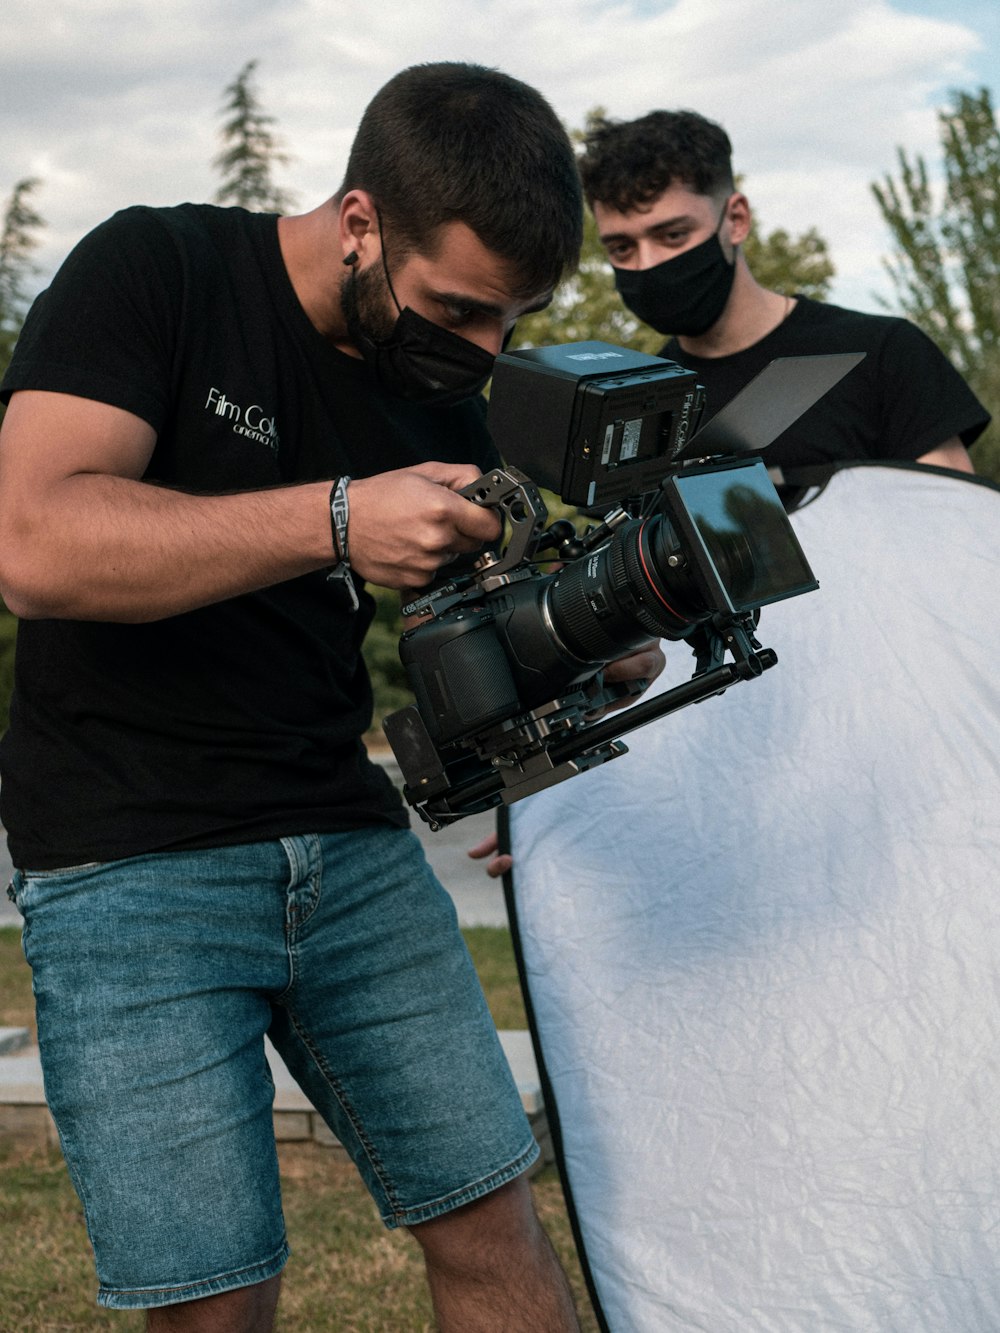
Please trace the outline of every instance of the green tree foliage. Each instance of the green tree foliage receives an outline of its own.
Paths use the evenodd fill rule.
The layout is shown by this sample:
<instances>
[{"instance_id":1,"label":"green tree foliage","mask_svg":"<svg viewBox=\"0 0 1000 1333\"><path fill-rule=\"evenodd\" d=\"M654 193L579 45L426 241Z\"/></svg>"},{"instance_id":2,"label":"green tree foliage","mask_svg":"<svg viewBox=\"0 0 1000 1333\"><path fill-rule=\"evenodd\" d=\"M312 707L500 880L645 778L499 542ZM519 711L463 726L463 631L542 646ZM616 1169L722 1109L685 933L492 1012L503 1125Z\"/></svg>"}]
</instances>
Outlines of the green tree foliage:
<instances>
[{"instance_id":1,"label":"green tree foliage","mask_svg":"<svg viewBox=\"0 0 1000 1333\"><path fill-rule=\"evenodd\" d=\"M399 641L403 626L400 610L401 604L399 593L389 589L368 585L376 601L376 614L364 642L363 653L371 678L375 702L373 728L379 732L382 719L389 713L410 703L413 699L399 655Z\"/></svg>"},{"instance_id":2,"label":"green tree foliage","mask_svg":"<svg viewBox=\"0 0 1000 1333\"><path fill-rule=\"evenodd\" d=\"M41 185L37 178L26 178L17 182L5 205L0 233L0 375L6 370L29 303L28 282L37 269L32 260L32 253L39 243L37 233L45 223L33 206L32 197Z\"/></svg>"},{"instance_id":3,"label":"green tree foliage","mask_svg":"<svg viewBox=\"0 0 1000 1333\"><path fill-rule=\"evenodd\" d=\"M742 249L754 277L766 288L790 295L799 294L818 300L827 299L835 270L826 243L814 227L793 238L784 228L762 235L756 223Z\"/></svg>"},{"instance_id":4,"label":"green tree foliage","mask_svg":"<svg viewBox=\"0 0 1000 1333\"><path fill-rule=\"evenodd\" d=\"M295 204L293 196L275 184L273 174L275 167L286 165L290 161L273 129L275 118L262 110L254 81L257 60L250 60L225 90L226 100L222 109L224 121L219 133L224 147L212 162L224 181L215 195L215 202L240 206L254 211L283 213Z\"/></svg>"},{"instance_id":5,"label":"green tree foliage","mask_svg":"<svg viewBox=\"0 0 1000 1333\"><path fill-rule=\"evenodd\" d=\"M871 187L895 243L895 254L885 261L901 311L933 338L964 376L994 416L994 422L972 449L976 469L1000 482L1000 292L1000 134L989 91L983 87L976 93L954 92L951 105L938 113L943 162L943 186L935 185L924 158L897 148L898 177L889 174Z\"/></svg>"}]
</instances>

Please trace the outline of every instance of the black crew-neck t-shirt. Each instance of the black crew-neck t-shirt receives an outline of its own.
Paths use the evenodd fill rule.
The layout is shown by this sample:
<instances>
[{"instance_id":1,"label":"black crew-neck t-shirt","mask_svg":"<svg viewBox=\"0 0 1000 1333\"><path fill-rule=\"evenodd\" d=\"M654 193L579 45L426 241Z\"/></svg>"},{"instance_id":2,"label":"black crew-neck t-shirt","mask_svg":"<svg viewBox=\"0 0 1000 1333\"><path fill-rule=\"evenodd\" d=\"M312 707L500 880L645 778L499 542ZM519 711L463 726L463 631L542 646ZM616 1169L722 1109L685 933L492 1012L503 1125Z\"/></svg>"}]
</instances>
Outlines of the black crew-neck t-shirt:
<instances>
[{"instance_id":1,"label":"black crew-neck t-shirt","mask_svg":"<svg viewBox=\"0 0 1000 1333\"><path fill-rule=\"evenodd\" d=\"M141 625L45 619L20 623L10 729L0 745L2 815L15 865L39 870L157 850L203 847L382 822L407 823L402 803L380 768L369 761L360 738L371 723L372 693L360 649L375 603L362 588L360 611L351 614L343 588L319 572L185 614ZM158 432L146 480L195 492L252 490L343 475L362 477L432 459L496 466L481 398L443 409L409 404L378 391L363 362L338 352L314 329L295 295L281 256L276 216L191 204L167 209L127 208L84 238L31 309L1 389L5 398L20 388L64 392L109 403L140 416Z\"/></svg>"},{"instance_id":2,"label":"black crew-neck t-shirt","mask_svg":"<svg viewBox=\"0 0 1000 1333\"><path fill-rule=\"evenodd\" d=\"M866 352L865 359L774 441L762 455L769 466L787 469L844 461L877 460L912 461L956 435L968 446L978 438L991 417L938 347L915 325L900 317L865 314L799 296L788 317L766 337L737 354L716 358L696 357L684 352L675 338L666 343L659 354L695 371L706 390L705 423L775 358L844 352Z\"/></svg>"}]
</instances>

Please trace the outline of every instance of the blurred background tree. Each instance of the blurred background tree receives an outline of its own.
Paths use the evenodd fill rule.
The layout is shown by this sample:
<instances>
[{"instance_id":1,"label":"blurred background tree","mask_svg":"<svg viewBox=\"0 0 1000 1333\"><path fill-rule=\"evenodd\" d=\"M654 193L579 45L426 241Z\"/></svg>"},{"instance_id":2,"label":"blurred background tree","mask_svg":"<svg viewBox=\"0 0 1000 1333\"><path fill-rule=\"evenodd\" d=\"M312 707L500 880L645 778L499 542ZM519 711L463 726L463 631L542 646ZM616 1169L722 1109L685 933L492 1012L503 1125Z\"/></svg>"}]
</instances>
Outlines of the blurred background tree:
<instances>
[{"instance_id":1,"label":"blurred background tree","mask_svg":"<svg viewBox=\"0 0 1000 1333\"><path fill-rule=\"evenodd\" d=\"M0 377L7 368L30 301L28 291L30 280L38 272L32 256L39 243L38 231L46 224L34 206L33 197L42 183L36 178L25 178L17 182L4 204L2 223L0 227ZM4 409L0 404L0 420Z\"/></svg>"},{"instance_id":2,"label":"blurred background tree","mask_svg":"<svg viewBox=\"0 0 1000 1333\"><path fill-rule=\"evenodd\" d=\"M373 585L368 586L376 601L376 614L364 642L363 653L371 678L374 697L373 730L381 741L381 722L386 715L412 702L413 698L399 656L399 640L404 628L400 612L401 600L399 592Z\"/></svg>"},{"instance_id":3,"label":"blurred background tree","mask_svg":"<svg viewBox=\"0 0 1000 1333\"><path fill-rule=\"evenodd\" d=\"M291 160L274 130L275 118L263 111L255 83L256 60L249 60L226 89L222 114L225 118L219 133L223 147L212 163L222 177L222 183L213 199L218 204L239 206L253 211L284 213L294 206L294 196L274 182L274 168L287 165Z\"/></svg>"},{"instance_id":4,"label":"blurred background tree","mask_svg":"<svg viewBox=\"0 0 1000 1333\"><path fill-rule=\"evenodd\" d=\"M950 105L938 113L943 162L943 186L937 187L922 155L910 156L902 146L897 149L898 173L873 184L871 188L894 240L896 254L883 262L894 284L899 309L933 338L993 414L993 423L970 451L978 471L1000 483L1000 165L1000 134L989 91L984 87L975 93L952 92Z\"/></svg>"},{"instance_id":5,"label":"blurred background tree","mask_svg":"<svg viewBox=\"0 0 1000 1333\"><path fill-rule=\"evenodd\" d=\"M788 295L801 294L816 300L827 300L835 270L826 242L814 227L794 238L783 228L764 234L759 221L755 216L753 228L742 249L755 279L765 287ZM737 186L742 189L742 182L738 177Z\"/></svg>"}]
</instances>

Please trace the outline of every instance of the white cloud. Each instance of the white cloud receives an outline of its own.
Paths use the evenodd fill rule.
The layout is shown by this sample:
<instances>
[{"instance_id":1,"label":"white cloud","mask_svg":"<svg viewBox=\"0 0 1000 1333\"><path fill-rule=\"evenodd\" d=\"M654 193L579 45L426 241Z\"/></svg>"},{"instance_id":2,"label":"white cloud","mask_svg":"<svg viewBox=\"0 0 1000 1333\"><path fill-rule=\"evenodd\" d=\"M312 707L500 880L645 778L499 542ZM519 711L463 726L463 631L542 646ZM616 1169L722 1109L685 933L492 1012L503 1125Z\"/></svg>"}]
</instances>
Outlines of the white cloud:
<instances>
[{"instance_id":1,"label":"white cloud","mask_svg":"<svg viewBox=\"0 0 1000 1333\"><path fill-rule=\"evenodd\" d=\"M677 0L660 4L597 0L440 0L360 6L340 0L129 0L7 0L0 71L5 87L3 190L25 175L39 174L45 183L36 203L50 224L40 262L50 271L76 237L116 208L132 202L209 198L216 185L211 166L223 89L247 60L257 58L260 93L295 159L281 178L307 206L331 194L340 178L354 127L366 101L399 68L421 60L468 59L501 67L541 88L567 123L576 127L596 104L625 119L657 106L691 106L723 122L734 141L737 163L766 227L818 228L830 243L838 269L837 299L872 306L865 294L874 282L884 287L878 256L887 242L868 186L894 167L897 144L937 159L936 108L950 86L972 86L971 63L981 42L965 24L903 13L887 0L782 0Z\"/></svg>"}]
</instances>

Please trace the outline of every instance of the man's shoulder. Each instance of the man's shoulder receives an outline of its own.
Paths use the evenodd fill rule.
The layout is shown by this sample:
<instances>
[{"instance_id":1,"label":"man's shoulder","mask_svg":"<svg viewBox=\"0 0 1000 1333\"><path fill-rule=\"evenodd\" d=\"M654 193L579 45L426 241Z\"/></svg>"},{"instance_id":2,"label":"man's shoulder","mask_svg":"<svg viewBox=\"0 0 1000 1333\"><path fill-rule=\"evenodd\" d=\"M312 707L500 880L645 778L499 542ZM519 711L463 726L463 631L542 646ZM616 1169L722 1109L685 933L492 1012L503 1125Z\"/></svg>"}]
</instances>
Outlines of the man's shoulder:
<instances>
[{"instance_id":1,"label":"man's shoulder","mask_svg":"<svg viewBox=\"0 0 1000 1333\"><path fill-rule=\"evenodd\" d=\"M77 249L84 253L109 245L133 246L153 251L164 248L189 253L212 250L230 253L242 240L276 228L277 220L273 215L252 213L244 209L197 203L181 203L167 206L133 204L116 211L95 227L80 243Z\"/></svg>"},{"instance_id":2,"label":"man's shoulder","mask_svg":"<svg viewBox=\"0 0 1000 1333\"><path fill-rule=\"evenodd\" d=\"M868 345L877 345L895 330L909 325L905 319L891 314L863 312L799 295L792 316L781 328L790 338L810 334L836 340L850 339L856 342L861 339Z\"/></svg>"},{"instance_id":3,"label":"man's shoulder","mask_svg":"<svg viewBox=\"0 0 1000 1333\"><path fill-rule=\"evenodd\" d=\"M64 261L51 286L64 299L75 299L75 293L99 290L110 298L116 293L132 293L127 299L150 300L153 292L176 293L190 289L202 302L210 300L216 276L230 273L229 284L244 277L248 267L268 262L272 253L277 251L277 218L209 204L184 203L171 206L131 205L112 214L81 238Z\"/></svg>"},{"instance_id":4,"label":"man's shoulder","mask_svg":"<svg viewBox=\"0 0 1000 1333\"><path fill-rule=\"evenodd\" d=\"M868 374L892 373L910 377L925 372L947 360L932 338L910 319L899 315L862 312L800 297L796 309L783 327L786 331L780 354L836 353L842 351L859 351L867 353Z\"/></svg>"}]
</instances>

